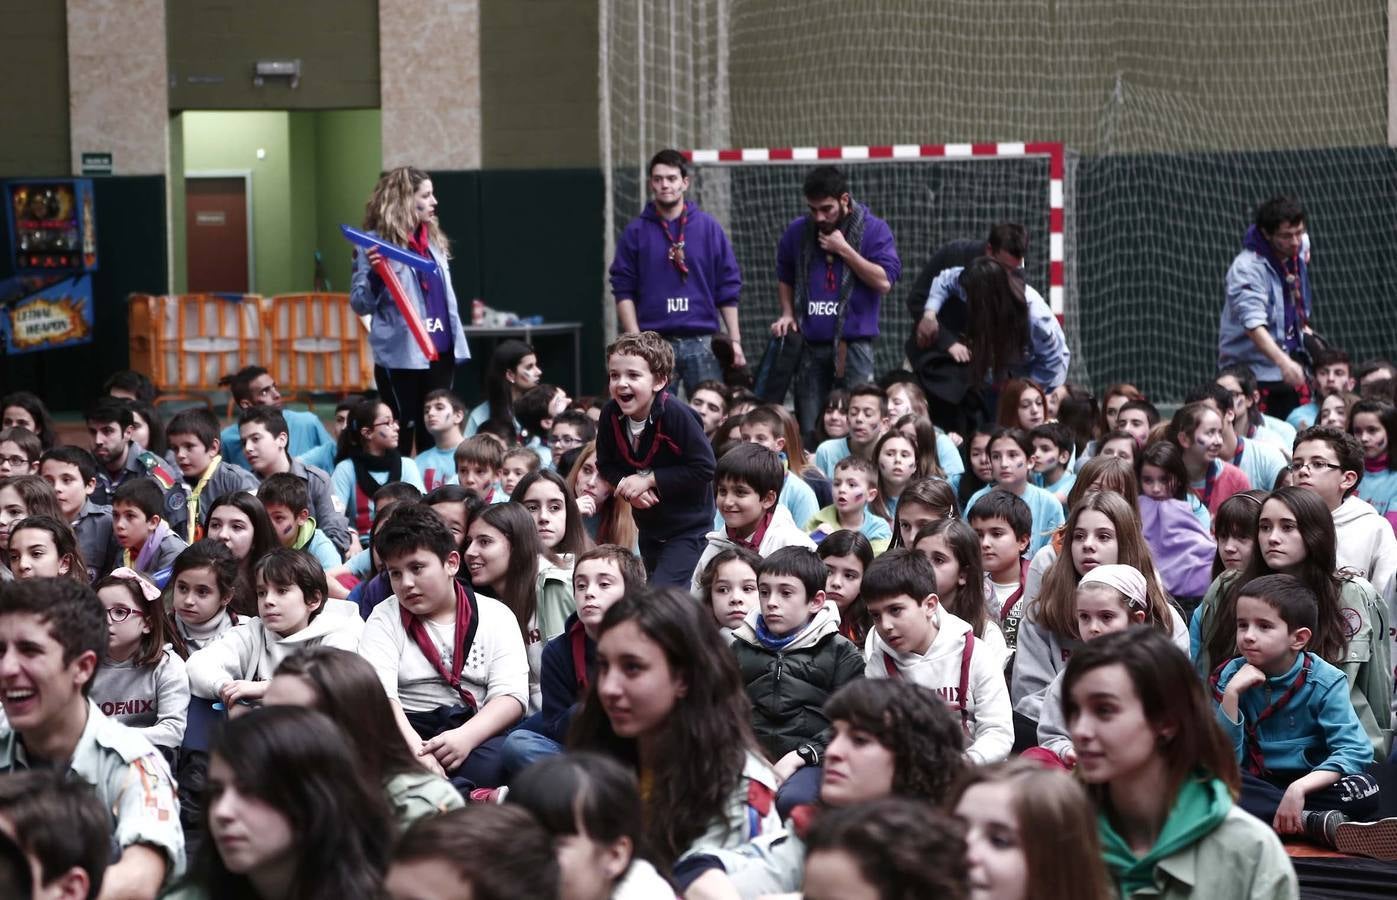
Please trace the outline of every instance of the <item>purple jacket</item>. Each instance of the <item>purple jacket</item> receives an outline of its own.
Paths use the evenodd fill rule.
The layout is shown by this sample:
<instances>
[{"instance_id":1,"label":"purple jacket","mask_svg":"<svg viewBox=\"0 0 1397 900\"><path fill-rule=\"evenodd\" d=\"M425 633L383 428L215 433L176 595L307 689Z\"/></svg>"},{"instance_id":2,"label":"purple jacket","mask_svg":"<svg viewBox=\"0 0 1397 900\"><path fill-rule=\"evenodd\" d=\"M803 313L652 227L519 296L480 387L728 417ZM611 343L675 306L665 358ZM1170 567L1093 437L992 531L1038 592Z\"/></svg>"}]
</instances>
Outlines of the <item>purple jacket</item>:
<instances>
[{"instance_id":1,"label":"purple jacket","mask_svg":"<svg viewBox=\"0 0 1397 900\"><path fill-rule=\"evenodd\" d=\"M640 216L629 222L618 243L610 274L614 298L634 300L640 330L652 330L668 336L712 335L720 329L717 307L737 305L742 286L741 275L731 244L719 223L692 203L685 203L688 220L683 231L684 251L688 274L683 278L668 257L670 246L653 203L648 203ZM680 219L667 223L672 237L680 240Z\"/></svg>"},{"instance_id":2,"label":"purple jacket","mask_svg":"<svg viewBox=\"0 0 1397 900\"><path fill-rule=\"evenodd\" d=\"M833 265L833 290L828 286L825 255L817 250L812 255L809 271L802 275L808 279L807 309L795 311L807 341L826 343L833 341L839 294L838 289L844 270L844 262L837 258ZM855 276L844 325L844 339L870 339L878 336L881 296ZM867 212L859 253L866 259L882 267L891 283L896 283L900 277L901 265L892 231L886 222ZM803 216L792 221L780 239L777 254L777 277L781 283L795 286L807 219Z\"/></svg>"},{"instance_id":3,"label":"purple jacket","mask_svg":"<svg viewBox=\"0 0 1397 900\"><path fill-rule=\"evenodd\" d=\"M1142 531L1166 591L1176 597L1200 597L1206 593L1211 580L1211 570L1216 544L1206 528L1199 523L1187 502L1173 499L1158 500L1142 495L1137 499Z\"/></svg>"}]
</instances>

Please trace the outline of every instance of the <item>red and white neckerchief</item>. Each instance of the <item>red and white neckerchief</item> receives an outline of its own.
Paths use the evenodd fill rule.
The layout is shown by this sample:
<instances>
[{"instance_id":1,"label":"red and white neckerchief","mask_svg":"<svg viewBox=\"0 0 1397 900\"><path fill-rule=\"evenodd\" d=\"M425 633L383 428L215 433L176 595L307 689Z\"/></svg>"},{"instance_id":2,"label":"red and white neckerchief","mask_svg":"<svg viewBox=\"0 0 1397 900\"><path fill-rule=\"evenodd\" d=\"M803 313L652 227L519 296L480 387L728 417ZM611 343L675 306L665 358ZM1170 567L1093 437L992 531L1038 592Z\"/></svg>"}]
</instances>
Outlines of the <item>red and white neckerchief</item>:
<instances>
[{"instance_id":1,"label":"red and white neckerchief","mask_svg":"<svg viewBox=\"0 0 1397 900\"><path fill-rule=\"evenodd\" d=\"M685 256L685 237L688 215L686 208L679 218L678 237L674 237L671 233L668 222L662 217L658 218L659 224L669 245L667 257L679 273L682 280L686 278L689 271Z\"/></svg>"}]
</instances>

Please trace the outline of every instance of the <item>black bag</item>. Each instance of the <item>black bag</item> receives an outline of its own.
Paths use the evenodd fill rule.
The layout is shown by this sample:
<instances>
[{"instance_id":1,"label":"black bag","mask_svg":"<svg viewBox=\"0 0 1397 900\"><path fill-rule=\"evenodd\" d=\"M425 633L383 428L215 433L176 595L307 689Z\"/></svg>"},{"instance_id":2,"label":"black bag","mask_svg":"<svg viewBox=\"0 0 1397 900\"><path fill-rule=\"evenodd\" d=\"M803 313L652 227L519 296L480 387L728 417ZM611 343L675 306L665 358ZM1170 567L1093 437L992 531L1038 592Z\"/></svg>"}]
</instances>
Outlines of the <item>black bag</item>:
<instances>
[{"instance_id":1,"label":"black bag","mask_svg":"<svg viewBox=\"0 0 1397 900\"><path fill-rule=\"evenodd\" d=\"M754 391L765 403L783 404L799 368L805 347L803 335L792 328L784 337L771 337L768 343L758 370Z\"/></svg>"}]
</instances>

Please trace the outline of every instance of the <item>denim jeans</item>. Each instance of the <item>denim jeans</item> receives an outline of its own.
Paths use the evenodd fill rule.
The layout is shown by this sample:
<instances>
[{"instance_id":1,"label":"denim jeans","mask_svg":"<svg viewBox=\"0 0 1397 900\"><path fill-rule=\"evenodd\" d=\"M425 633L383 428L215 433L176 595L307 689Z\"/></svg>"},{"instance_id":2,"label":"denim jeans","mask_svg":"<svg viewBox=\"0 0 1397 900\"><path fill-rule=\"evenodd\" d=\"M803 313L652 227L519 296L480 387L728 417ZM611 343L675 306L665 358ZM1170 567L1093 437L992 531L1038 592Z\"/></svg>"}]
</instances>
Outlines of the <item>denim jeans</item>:
<instances>
[{"instance_id":1,"label":"denim jeans","mask_svg":"<svg viewBox=\"0 0 1397 900\"><path fill-rule=\"evenodd\" d=\"M519 773L537 761L562 752L562 745L547 736L523 729L517 729L509 734L505 739L502 751L502 767L506 783Z\"/></svg>"},{"instance_id":2,"label":"denim jeans","mask_svg":"<svg viewBox=\"0 0 1397 900\"><path fill-rule=\"evenodd\" d=\"M823 412L824 403L831 389L836 386L851 387L874 381L873 344L871 340L849 340L844 379L837 382L834 376L835 343L806 343L793 392L797 419L805 439L810 441Z\"/></svg>"},{"instance_id":3,"label":"denim jeans","mask_svg":"<svg viewBox=\"0 0 1397 900\"><path fill-rule=\"evenodd\" d=\"M682 382L686 397L691 397L698 384L706 380L722 381L723 375L722 370L712 350L712 336L677 336L665 338L673 348L675 359L675 369L671 382L671 389L675 389Z\"/></svg>"}]
</instances>

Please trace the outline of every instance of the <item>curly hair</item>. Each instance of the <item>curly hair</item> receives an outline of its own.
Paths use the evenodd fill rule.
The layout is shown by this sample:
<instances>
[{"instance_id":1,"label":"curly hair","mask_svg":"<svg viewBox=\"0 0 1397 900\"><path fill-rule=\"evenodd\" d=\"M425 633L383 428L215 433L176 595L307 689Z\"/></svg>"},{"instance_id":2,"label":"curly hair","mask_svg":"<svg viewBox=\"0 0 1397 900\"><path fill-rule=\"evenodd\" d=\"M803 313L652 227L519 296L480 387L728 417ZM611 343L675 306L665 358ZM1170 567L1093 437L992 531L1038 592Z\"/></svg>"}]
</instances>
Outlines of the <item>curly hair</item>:
<instances>
[{"instance_id":1,"label":"curly hair","mask_svg":"<svg viewBox=\"0 0 1397 900\"><path fill-rule=\"evenodd\" d=\"M675 364L673 349L665 339L654 331L644 331L637 334L624 334L607 346L605 356L608 363L614 355L630 355L639 357L647 363L655 380L668 380L673 372Z\"/></svg>"},{"instance_id":2,"label":"curly hair","mask_svg":"<svg viewBox=\"0 0 1397 900\"><path fill-rule=\"evenodd\" d=\"M389 170L379 179L365 208L364 229L375 232L384 239L403 247L407 247L415 229L412 224L415 193L422 183L430 180L430 174L409 165ZM429 243L444 256L450 258L450 244L434 216L427 222Z\"/></svg>"},{"instance_id":3,"label":"curly hair","mask_svg":"<svg viewBox=\"0 0 1397 900\"><path fill-rule=\"evenodd\" d=\"M944 701L930 690L902 679L868 678L854 681L837 691L824 706L825 717L831 722L841 721L872 736L894 756L892 794L940 804L966 767L963 755L964 734L960 723Z\"/></svg>"},{"instance_id":4,"label":"curly hair","mask_svg":"<svg viewBox=\"0 0 1397 900\"><path fill-rule=\"evenodd\" d=\"M963 826L945 813L927 804L900 797L890 797L849 808L829 811L818 818L809 834L807 862L822 853L843 853L855 859L864 882L875 889L881 900L919 900L930 896L948 900L963 900L969 896L969 875Z\"/></svg>"}]
</instances>

